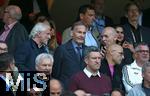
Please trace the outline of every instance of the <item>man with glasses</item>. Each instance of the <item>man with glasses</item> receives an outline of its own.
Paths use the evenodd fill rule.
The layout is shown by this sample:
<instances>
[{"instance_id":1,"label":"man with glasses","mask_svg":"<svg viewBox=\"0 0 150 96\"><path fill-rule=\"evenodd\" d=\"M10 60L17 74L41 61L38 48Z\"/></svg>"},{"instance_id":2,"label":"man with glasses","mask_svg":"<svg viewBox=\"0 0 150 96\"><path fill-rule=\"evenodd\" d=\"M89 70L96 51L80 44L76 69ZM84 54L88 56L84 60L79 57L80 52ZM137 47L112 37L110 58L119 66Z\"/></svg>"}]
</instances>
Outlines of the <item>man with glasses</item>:
<instances>
[{"instance_id":1,"label":"man with glasses","mask_svg":"<svg viewBox=\"0 0 150 96\"><path fill-rule=\"evenodd\" d=\"M149 61L149 48L147 44L143 43L139 43L135 48L134 58L135 58L134 62L129 65L126 65L124 66L122 72L123 76L122 80L123 78L123 83L125 87L126 91L126 92L130 92L129 91L133 86L134 88L134 85L142 83L143 78L142 77L142 67L145 63Z\"/></svg>"},{"instance_id":2,"label":"man with glasses","mask_svg":"<svg viewBox=\"0 0 150 96\"><path fill-rule=\"evenodd\" d=\"M5 8L2 20L4 24L3 28L0 28L0 40L6 42L6 43L8 47L8 52L14 55L14 53L16 49L16 47L20 44L21 44L26 40L28 39L28 34L26 30L23 25L19 23L20 18L21 20L22 14L21 10L18 6L12 5L10 5Z\"/></svg>"}]
</instances>

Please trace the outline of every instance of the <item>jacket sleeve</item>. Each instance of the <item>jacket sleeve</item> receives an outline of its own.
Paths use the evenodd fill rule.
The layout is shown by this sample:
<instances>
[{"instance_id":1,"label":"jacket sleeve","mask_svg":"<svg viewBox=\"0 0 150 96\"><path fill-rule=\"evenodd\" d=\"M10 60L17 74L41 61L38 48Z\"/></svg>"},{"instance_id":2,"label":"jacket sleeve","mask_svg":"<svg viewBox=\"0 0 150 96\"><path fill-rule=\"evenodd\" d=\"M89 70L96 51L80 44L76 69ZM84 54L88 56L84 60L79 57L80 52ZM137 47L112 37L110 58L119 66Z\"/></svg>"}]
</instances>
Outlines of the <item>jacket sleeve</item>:
<instances>
[{"instance_id":1,"label":"jacket sleeve","mask_svg":"<svg viewBox=\"0 0 150 96\"><path fill-rule=\"evenodd\" d=\"M133 85L130 80L129 77L129 75L128 70L129 70L127 66L128 65L125 65L122 70L122 78L125 89L127 93L128 93L131 88L133 87Z\"/></svg>"},{"instance_id":2,"label":"jacket sleeve","mask_svg":"<svg viewBox=\"0 0 150 96\"><path fill-rule=\"evenodd\" d=\"M62 48L64 47L59 46L61 47L56 48L54 55L54 62L52 70L52 77L53 77L57 79L60 77L61 70L62 66L61 68L63 60L63 49Z\"/></svg>"}]
</instances>

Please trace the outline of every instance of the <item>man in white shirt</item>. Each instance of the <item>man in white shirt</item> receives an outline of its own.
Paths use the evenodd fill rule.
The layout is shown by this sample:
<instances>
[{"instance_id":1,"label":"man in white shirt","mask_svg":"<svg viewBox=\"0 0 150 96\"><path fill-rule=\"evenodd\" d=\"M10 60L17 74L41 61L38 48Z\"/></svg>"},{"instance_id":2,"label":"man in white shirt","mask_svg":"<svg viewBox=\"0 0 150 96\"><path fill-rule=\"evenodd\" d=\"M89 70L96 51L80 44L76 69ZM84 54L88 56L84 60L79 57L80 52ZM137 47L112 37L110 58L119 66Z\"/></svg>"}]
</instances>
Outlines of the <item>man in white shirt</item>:
<instances>
[{"instance_id":1,"label":"man in white shirt","mask_svg":"<svg viewBox=\"0 0 150 96\"><path fill-rule=\"evenodd\" d=\"M122 76L123 83L125 87L127 94L129 91L129 90L137 84L143 83L142 82L143 78L142 77L142 69L143 63L144 65L147 61L148 63L149 57L149 49L148 45L144 43L141 43L136 46L138 47L135 47L135 51L134 56L135 58L134 62L129 65L126 65L124 66L122 71L123 77Z\"/></svg>"}]
</instances>

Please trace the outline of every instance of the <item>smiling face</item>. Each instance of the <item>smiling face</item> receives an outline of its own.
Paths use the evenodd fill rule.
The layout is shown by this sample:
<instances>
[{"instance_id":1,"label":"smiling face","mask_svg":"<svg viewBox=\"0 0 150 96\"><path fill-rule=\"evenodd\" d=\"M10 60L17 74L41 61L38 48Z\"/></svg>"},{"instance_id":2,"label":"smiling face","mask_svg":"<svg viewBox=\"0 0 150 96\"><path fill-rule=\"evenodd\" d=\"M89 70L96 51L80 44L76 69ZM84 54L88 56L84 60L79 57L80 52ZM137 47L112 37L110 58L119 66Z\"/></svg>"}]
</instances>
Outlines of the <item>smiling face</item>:
<instances>
[{"instance_id":1,"label":"smiling face","mask_svg":"<svg viewBox=\"0 0 150 96\"><path fill-rule=\"evenodd\" d=\"M122 27L116 27L116 31L118 36L117 35L117 39L120 43L121 42L124 40L124 32L122 31L124 31Z\"/></svg>"},{"instance_id":2,"label":"smiling face","mask_svg":"<svg viewBox=\"0 0 150 96\"><path fill-rule=\"evenodd\" d=\"M137 21L139 17L140 14L139 9L135 4L133 4L129 6L127 14L128 20L131 22Z\"/></svg>"},{"instance_id":3,"label":"smiling face","mask_svg":"<svg viewBox=\"0 0 150 96\"><path fill-rule=\"evenodd\" d=\"M86 31L86 27L83 25L78 25L74 27L71 33L72 38L76 43L80 45L84 43Z\"/></svg>"},{"instance_id":4,"label":"smiling face","mask_svg":"<svg viewBox=\"0 0 150 96\"><path fill-rule=\"evenodd\" d=\"M140 45L138 48L138 50L136 50L135 55L136 60L138 60L140 62L147 62L149 59L149 50L148 46L144 45Z\"/></svg>"}]
</instances>

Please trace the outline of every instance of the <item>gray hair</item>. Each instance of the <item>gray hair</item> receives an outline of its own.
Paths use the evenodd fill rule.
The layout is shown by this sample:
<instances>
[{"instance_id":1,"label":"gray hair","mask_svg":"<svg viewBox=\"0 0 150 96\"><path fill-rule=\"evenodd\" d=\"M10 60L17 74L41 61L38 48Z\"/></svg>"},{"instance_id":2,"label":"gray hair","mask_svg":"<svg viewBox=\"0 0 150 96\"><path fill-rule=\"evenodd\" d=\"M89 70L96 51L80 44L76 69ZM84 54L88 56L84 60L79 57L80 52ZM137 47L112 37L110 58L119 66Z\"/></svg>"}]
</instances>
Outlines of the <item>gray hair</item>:
<instances>
[{"instance_id":1,"label":"gray hair","mask_svg":"<svg viewBox=\"0 0 150 96\"><path fill-rule=\"evenodd\" d=\"M18 6L14 5L8 5L10 6L6 7L6 9L9 13L11 17L12 18L18 20L20 20L22 18L22 14L21 10Z\"/></svg>"},{"instance_id":2,"label":"gray hair","mask_svg":"<svg viewBox=\"0 0 150 96\"><path fill-rule=\"evenodd\" d=\"M53 56L51 54L47 53L42 53L38 55L35 60L35 64L37 65L41 63L41 60L46 59L50 59L53 64L54 61Z\"/></svg>"},{"instance_id":3,"label":"gray hair","mask_svg":"<svg viewBox=\"0 0 150 96\"><path fill-rule=\"evenodd\" d=\"M116 36L117 34L116 30L114 29L116 28L110 27L105 27L103 31L102 32L103 34L106 30L107 31L111 32L111 35Z\"/></svg>"},{"instance_id":4,"label":"gray hair","mask_svg":"<svg viewBox=\"0 0 150 96\"><path fill-rule=\"evenodd\" d=\"M149 48L148 44L144 43L146 42L142 42L140 43L135 46L135 50L136 52L140 50L141 50L140 47L141 46L147 46L148 50Z\"/></svg>"},{"instance_id":5,"label":"gray hair","mask_svg":"<svg viewBox=\"0 0 150 96\"><path fill-rule=\"evenodd\" d=\"M98 48L94 46L89 46L85 48L84 54L84 58L87 58L91 52L100 52L99 48Z\"/></svg>"},{"instance_id":6,"label":"gray hair","mask_svg":"<svg viewBox=\"0 0 150 96\"><path fill-rule=\"evenodd\" d=\"M150 67L150 62L146 62L143 66L142 69L142 73L144 73L145 72L147 67Z\"/></svg>"},{"instance_id":7,"label":"gray hair","mask_svg":"<svg viewBox=\"0 0 150 96\"><path fill-rule=\"evenodd\" d=\"M36 23L34 27L33 27L29 36L29 38L34 38L37 34L38 33L42 32L43 31L47 31L45 30L50 29L50 26L46 24L42 23L37 23L37 25Z\"/></svg>"}]
</instances>

